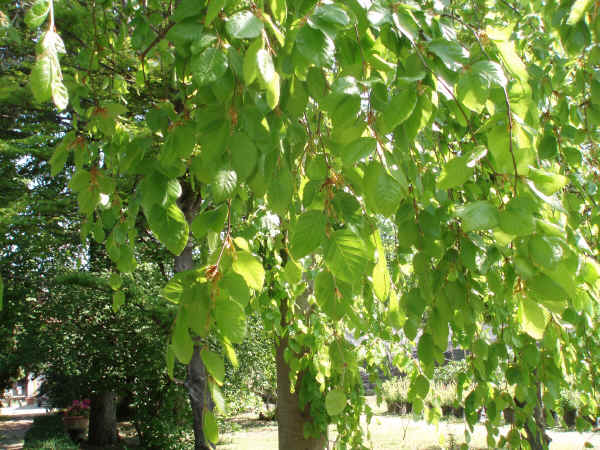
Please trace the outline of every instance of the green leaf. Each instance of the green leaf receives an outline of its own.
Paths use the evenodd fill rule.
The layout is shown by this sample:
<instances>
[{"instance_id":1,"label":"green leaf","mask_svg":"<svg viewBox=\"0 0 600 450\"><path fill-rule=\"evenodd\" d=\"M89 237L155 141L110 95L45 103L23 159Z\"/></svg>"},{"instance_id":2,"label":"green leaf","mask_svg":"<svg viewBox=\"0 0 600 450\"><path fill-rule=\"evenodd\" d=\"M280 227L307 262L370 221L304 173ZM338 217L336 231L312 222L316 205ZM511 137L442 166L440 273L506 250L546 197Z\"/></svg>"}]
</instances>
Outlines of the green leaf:
<instances>
[{"instance_id":1,"label":"green leaf","mask_svg":"<svg viewBox=\"0 0 600 450\"><path fill-rule=\"evenodd\" d=\"M387 262L385 252L379 231L378 230L374 233L377 253L377 262L373 270L372 278L373 282L373 290L378 299L385 302L390 294L390 286L391 280L387 265Z\"/></svg>"},{"instance_id":2,"label":"green leaf","mask_svg":"<svg viewBox=\"0 0 600 450\"><path fill-rule=\"evenodd\" d=\"M469 158L465 155L460 157L456 157L450 160L443 168L437 183L438 190L446 190L461 186L468 180L470 179L474 172L474 168L469 165Z\"/></svg>"},{"instance_id":3,"label":"green leaf","mask_svg":"<svg viewBox=\"0 0 600 450\"><path fill-rule=\"evenodd\" d=\"M411 386L411 391L412 391L421 398L425 399L429 391L430 384L427 378L423 375L419 375L412 381Z\"/></svg>"},{"instance_id":4,"label":"green leaf","mask_svg":"<svg viewBox=\"0 0 600 450\"><path fill-rule=\"evenodd\" d=\"M183 20L200 14L205 6L205 2L196 0L182 0L177 6L174 12L173 16L173 20L179 22ZM210 1L211 4L215 2L215 0Z\"/></svg>"},{"instance_id":5,"label":"green leaf","mask_svg":"<svg viewBox=\"0 0 600 450\"><path fill-rule=\"evenodd\" d=\"M227 0L209 0L208 6L205 18L205 25L207 28L218 15L221 10L225 7Z\"/></svg>"},{"instance_id":6,"label":"green leaf","mask_svg":"<svg viewBox=\"0 0 600 450\"><path fill-rule=\"evenodd\" d=\"M327 219L323 211L316 210L312 210L303 213L292 228L289 247L291 255L297 260L315 251L321 244L325 236L325 231Z\"/></svg>"},{"instance_id":7,"label":"green leaf","mask_svg":"<svg viewBox=\"0 0 600 450\"><path fill-rule=\"evenodd\" d=\"M346 405L346 397L344 393L338 389L333 389L327 393L325 401L325 405L327 412L330 416L334 416L338 415L342 413Z\"/></svg>"},{"instance_id":8,"label":"green leaf","mask_svg":"<svg viewBox=\"0 0 600 450\"><path fill-rule=\"evenodd\" d=\"M522 330L533 338L538 340L542 339L547 325L550 318L550 314L547 309L530 299L521 296L519 304L518 319L520 323Z\"/></svg>"},{"instance_id":9,"label":"green leaf","mask_svg":"<svg viewBox=\"0 0 600 450\"><path fill-rule=\"evenodd\" d=\"M226 26L226 30L230 36L236 39L252 39L259 36L264 27L263 23L250 11L241 11L231 16L227 21Z\"/></svg>"},{"instance_id":10,"label":"green leaf","mask_svg":"<svg viewBox=\"0 0 600 450\"><path fill-rule=\"evenodd\" d=\"M522 82L527 82L528 78L527 68L517 53L514 42L510 41L495 41L496 45L505 64L509 71Z\"/></svg>"},{"instance_id":11,"label":"green leaf","mask_svg":"<svg viewBox=\"0 0 600 450\"><path fill-rule=\"evenodd\" d=\"M232 299L225 299L221 298L216 304L215 310L216 322L220 332L231 341L229 342L236 344L241 344L244 340L246 336L246 317L243 309L241 305Z\"/></svg>"},{"instance_id":12,"label":"green leaf","mask_svg":"<svg viewBox=\"0 0 600 450\"><path fill-rule=\"evenodd\" d=\"M175 203L171 203L167 208L157 204L153 206L149 214L146 215L151 230L155 234L159 241L165 245L169 251L175 255L181 254L187 244L189 233L189 229L187 221L183 213Z\"/></svg>"},{"instance_id":13,"label":"green leaf","mask_svg":"<svg viewBox=\"0 0 600 450\"><path fill-rule=\"evenodd\" d=\"M192 76L194 81L199 88L205 85L216 81L223 77L228 68L228 59L224 52L220 49L211 47L208 48L198 55L193 56L190 65Z\"/></svg>"},{"instance_id":14,"label":"green leaf","mask_svg":"<svg viewBox=\"0 0 600 450\"><path fill-rule=\"evenodd\" d=\"M90 186L90 187L81 191L77 196L78 200L79 209L81 213L85 215L89 215L93 212L100 201L100 193L96 187Z\"/></svg>"},{"instance_id":15,"label":"green leaf","mask_svg":"<svg viewBox=\"0 0 600 450\"><path fill-rule=\"evenodd\" d=\"M283 24L286 18L287 14L287 7L286 0L269 0L269 5L273 16L279 23Z\"/></svg>"},{"instance_id":16,"label":"green leaf","mask_svg":"<svg viewBox=\"0 0 600 450\"><path fill-rule=\"evenodd\" d=\"M226 355L229 360L234 368L238 368L239 364L235 350L230 342L227 338L224 338L223 343L223 347Z\"/></svg>"},{"instance_id":17,"label":"green leaf","mask_svg":"<svg viewBox=\"0 0 600 450\"><path fill-rule=\"evenodd\" d=\"M332 27L336 29L343 29L348 27L351 23L350 17L346 11L339 6L334 4L320 4L315 10L310 19L315 27L319 28L322 26L327 25L323 31L328 32Z\"/></svg>"},{"instance_id":18,"label":"green leaf","mask_svg":"<svg viewBox=\"0 0 600 450\"><path fill-rule=\"evenodd\" d=\"M201 358L208 372L219 386L223 386L225 375L225 368L224 361L221 355L218 354L205 348L203 348L200 353Z\"/></svg>"},{"instance_id":19,"label":"green leaf","mask_svg":"<svg viewBox=\"0 0 600 450\"><path fill-rule=\"evenodd\" d=\"M527 287L531 299L535 300L543 305L551 311L560 314L567 308L568 304L567 300L569 296L565 290L551 278L542 274L538 274L527 281Z\"/></svg>"},{"instance_id":20,"label":"green leaf","mask_svg":"<svg viewBox=\"0 0 600 450\"><path fill-rule=\"evenodd\" d=\"M543 135L543 137L539 140L538 149L538 153L540 158L545 159L551 159L556 157L558 153L558 147L556 139L551 132Z\"/></svg>"},{"instance_id":21,"label":"green leaf","mask_svg":"<svg viewBox=\"0 0 600 450\"><path fill-rule=\"evenodd\" d=\"M508 128L500 125L495 127L489 132L487 137L488 147L493 157L493 163L494 167L498 172L514 174L514 167L510 144L510 134ZM516 156L515 146L513 144L513 154ZM517 169L519 169L518 159L517 161Z\"/></svg>"},{"instance_id":22,"label":"green leaf","mask_svg":"<svg viewBox=\"0 0 600 450\"><path fill-rule=\"evenodd\" d=\"M593 0L576 0L571 7L570 13L566 23L570 26L577 24L584 16L585 13L593 3Z\"/></svg>"},{"instance_id":23,"label":"green leaf","mask_svg":"<svg viewBox=\"0 0 600 450\"><path fill-rule=\"evenodd\" d=\"M121 291L117 291L113 293L113 302L112 306L114 312L118 312L120 308L125 302L125 294Z\"/></svg>"},{"instance_id":24,"label":"green leaf","mask_svg":"<svg viewBox=\"0 0 600 450\"><path fill-rule=\"evenodd\" d=\"M3 303L4 287L4 283L2 277L0 277L0 312L3 308Z\"/></svg>"},{"instance_id":25,"label":"green leaf","mask_svg":"<svg viewBox=\"0 0 600 450\"><path fill-rule=\"evenodd\" d=\"M342 229L332 233L326 244L325 255L325 262L330 271L338 279L353 284L370 272L370 265L373 256L368 253L367 246L361 238L347 229Z\"/></svg>"},{"instance_id":26,"label":"green leaf","mask_svg":"<svg viewBox=\"0 0 600 450\"><path fill-rule=\"evenodd\" d=\"M319 67L330 67L334 64L335 47L333 41L321 31L305 25L300 30L297 35L295 43L297 51L311 63Z\"/></svg>"},{"instance_id":27,"label":"green leaf","mask_svg":"<svg viewBox=\"0 0 600 450\"><path fill-rule=\"evenodd\" d=\"M179 303L182 294L184 290L183 280L181 274L175 274L175 276L169 280L165 286L161 289L160 294L169 301L173 303Z\"/></svg>"},{"instance_id":28,"label":"green leaf","mask_svg":"<svg viewBox=\"0 0 600 450\"><path fill-rule=\"evenodd\" d=\"M180 362L187 365L191 360L193 352L194 345L188 330L187 319L181 308L177 317L175 327L172 338L172 344L175 355Z\"/></svg>"},{"instance_id":29,"label":"green leaf","mask_svg":"<svg viewBox=\"0 0 600 450\"><path fill-rule=\"evenodd\" d=\"M137 265L137 263L132 249L128 246L122 246L120 249L120 253L119 258L116 262L118 270L123 273L130 273L134 271Z\"/></svg>"},{"instance_id":30,"label":"green leaf","mask_svg":"<svg viewBox=\"0 0 600 450\"><path fill-rule=\"evenodd\" d=\"M122 285L122 280L119 274L117 273L112 273L109 278L108 281L109 286L114 290L118 290Z\"/></svg>"},{"instance_id":31,"label":"green leaf","mask_svg":"<svg viewBox=\"0 0 600 450\"><path fill-rule=\"evenodd\" d=\"M51 170L51 175L55 176L62 171L67 161L70 152L68 146L60 145L56 147L56 148L50 160Z\"/></svg>"},{"instance_id":32,"label":"green leaf","mask_svg":"<svg viewBox=\"0 0 600 450\"><path fill-rule=\"evenodd\" d=\"M418 343L417 350L417 354L420 361L426 366L432 366L434 361L434 356L435 352L434 343L432 335L428 333L424 333L420 338Z\"/></svg>"},{"instance_id":33,"label":"green leaf","mask_svg":"<svg viewBox=\"0 0 600 450\"><path fill-rule=\"evenodd\" d=\"M271 177L267 193L268 207L274 212L283 216L286 215L293 196L294 180L291 172L287 163L282 162L276 170L276 173Z\"/></svg>"},{"instance_id":34,"label":"green leaf","mask_svg":"<svg viewBox=\"0 0 600 450\"><path fill-rule=\"evenodd\" d=\"M40 26L45 21L50 9L50 0L36 0L28 11L25 15L25 21L26 25L30 28L36 28Z\"/></svg>"},{"instance_id":35,"label":"green leaf","mask_svg":"<svg viewBox=\"0 0 600 450\"><path fill-rule=\"evenodd\" d=\"M234 257L232 268L234 271L243 277L249 287L258 291L262 289L265 277L265 271L259 259L250 253L245 251L238 251Z\"/></svg>"},{"instance_id":36,"label":"green leaf","mask_svg":"<svg viewBox=\"0 0 600 450\"><path fill-rule=\"evenodd\" d=\"M215 444L217 443L219 438L218 431L217 423L214 414L211 410L205 408L203 415L203 431L205 436L207 440Z\"/></svg>"},{"instance_id":37,"label":"green leaf","mask_svg":"<svg viewBox=\"0 0 600 450\"><path fill-rule=\"evenodd\" d=\"M596 282L600 279L600 265L595 260L587 257L581 269L581 276L583 280L591 286L595 286Z\"/></svg>"},{"instance_id":38,"label":"green leaf","mask_svg":"<svg viewBox=\"0 0 600 450\"><path fill-rule=\"evenodd\" d=\"M53 80L51 84L52 98L54 103L58 110L64 110L68 105L68 101L69 97L68 95L68 91L64 84L59 80Z\"/></svg>"},{"instance_id":39,"label":"green leaf","mask_svg":"<svg viewBox=\"0 0 600 450\"><path fill-rule=\"evenodd\" d=\"M528 178L532 180L540 191L546 195L551 195L563 188L569 183L569 179L562 175L556 173L548 172L544 170L530 167Z\"/></svg>"},{"instance_id":40,"label":"green leaf","mask_svg":"<svg viewBox=\"0 0 600 450\"><path fill-rule=\"evenodd\" d=\"M265 49L261 48L256 51L256 60L258 72L260 79L264 85L268 85L274 81L276 73L272 58L268 51Z\"/></svg>"},{"instance_id":41,"label":"green leaf","mask_svg":"<svg viewBox=\"0 0 600 450\"><path fill-rule=\"evenodd\" d=\"M386 312L386 320L387 324L396 329L401 329L405 324L407 319L405 311L401 308L400 303L398 296L394 290L390 290L388 308Z\"/></svg>"},{"instance_id":42,"label":"green leaf","mask_svg":"<svg viewBox=\"0 0 600 450\"><path fill-rule=\"evenodd\" d=\"M405 197L408 191L408 186L401 183L395 178L388 174L384 168L377 162L372 162L365 168L364 179L364 190L367 207L377 213L381 214L386 217L392 217L396 212L401 202Z\"/></svg>"},{"instance_id":43,"label":"green leaf","mask_svg":"<svg viewBox=\"0 0 600 450\"><path fill-rule=\"evenodd\" d=\"M456 208L456 213L459 218L461 218L463 226L463 231L467 232L471 231L492 229L498 225L498 211L489 201L476 201Z\"/></svg>"},{"instance_id":44,"label":"green leaf","mask_svg":"<svg viewBox=\"0 0 600 450\"><path fill-rule=\"evenodd\" d=\"M376 150L377 142L375 138L367 137L360 137L360 138L346 145L339 146L336 150L341 156L344 167L351 167L357 162L364 158L366 158Z\"/></svg>"},{"instance_id":45,"label":"green leaf","mask_svg":"<svg viewBox=\"0 0 600 450\"><path fill-rule=\"evenodd\" d=\"M507 209L499 213L499 225L500 229L509 235L514 236L526 236L532 234L536 231L536 223L534 215L529 211L519 208L512 208L508 207Z\"/></svg>"},{"instance_id":46,"label":"green leaf","mask_svg":"<svg viewBox=\"0 0 600 450\"><path fill-rule=\"evenodd\" d=\"M256 78L258 74L258 52L262 49L263 43L262 38L254 40L246 51L243 61L243 69L244 81L247 86L251 85Z\"/></svg>"},{"instance_id":47,"label":"green leaf","mask_svg":"<svg viewBox=\"0 0 600 450\"><path fill-rule=\"evenodd\" d=\"M215 175L212 187L213 200L218 203L222 202L232 197L237 187L237 173L233 170L227 170L223 169L218 171Z\"/></svg>"},{"instance_id":48,"label":"green leaf","mask_svg":"<svg viewBox=\"0 0 600 450\"><path fill-rule=\"evenodd\" d=\"M52 74L53 72L52 61L50 57L44 55L37 60L30 74L30 86L33 94L36 101L41 103L50 99L52 95Z\"/></svg>"},{"instance_id":49,"label":"green leaf","mask_svg":"<svg viewBox=\"0 0 600 450\"><path fill-rule=\"evenodd\" d=\"M190 19L176 24L168 31L166 38L173 43L177 47L192 43L199 41L203 38L204 26L193 19ZM174 15L174 20L177 13L177 9ZM198 3L192 0L197 5ZM183 6L183 3L179 4Z\"/></svg>"},{"instance_id":50,"label":"green leaf","mask_svg":"<svg viewBox=\"0 0 600 450\"><path fill-rule=\"evenodd\" d=\"M243 308L250 302L250 291L243 277L236 273L229 270L220 280L219 284L220 288L225 290L231 298L238 302Z\"/></svg>"},{"instance_id":51,"label":"green leaf","mask_svg":"<svg viewBox=\"0 0 600 450\"><path fill-rule=\"evenodd\" d=\"M266 95L267 104L272 111L278 104L280 96L280 79L279 74L275 72L274 77L272 81L266 85L266 89L267 97Z\"/></svg>"},{"instance_id":52,"label":"green leaf","mask_svg":"<svg viewBox=\"0 0 600 450\"><path fill-rule=\"evenodd\" d=\"M285 266L283 274L285 280L289 283L293 285L298 283L302 280L302 276L303 270L301 266L292 259L290 258L287 262Z\"/></svg>"},{"instance_id":53,"label":"green leaf","mask_svg":"<svg viewBox=\"0 0 600 450\"><path fill-rule=\"evenodd\" d=\"M506 87L508 82L502 68L498 63L491 61L487 60L483 60L476 63L471 66L471 71L481 76L487 80L491 84L496 84L502 87Z\"/></svg>"},{"instance_id":54,"label":"green leaf","mask_svg":"<svg viewBox=\"0 0 600 450\"><path fill-rule=\"evenodd\" d=\"M209 231L219 232L223 229L225 220L227 219L228 209L225 204L221 204L214 209L204 211L195 217L191 225L191 230L195 238L199 240L204 238Z\"/></svg>"},{"instance_id":55,"label":"green leaf","mask_svg":"<svg viewBox=\"0 0 600 450\"><path fill-rule=\"evenodd\" d=\"M323 311L334 321L339 321L344 315L346 311L346 305L342 303L341 293L336 288L334 279L330 272L323 270L316 277L314 287L315 291L315 295L317 302Z\"/></svg>"},{"instance_id":56,"label":"green leaf","mask_svg":"<svg viewBox=\"0 0 600 450\"><path fill-rule=\"evenodd\" d=\"M428 49L433 53L439 57L446 66L446 67L452 71L459 71L469 56L469 52L456 41L449 41L442 39L434 39L427 44Z\"/></svg>"},{"instance_id":57,"label":"green leaf","mask_svg":"<svg viewBox=\"0 0 600 450\"><path fill-rule=\"evenodd\" d=\"M410 86L392 97L383 110L380 118L378 121L378 125L382 133L386 134L394 130L399 125L406 121L410 117L414 110L417 103L417 92L416 87Z\"/></svg>"},{"instance_id":58,"label":"green leaf","mask_svg":"<svg viewBox=\"0 0 600 450\"><path fill-rule=\"evenodd\" d=\"M404 70L400 69L398 76L398 80L404 83L413 83L424 79L427 74L427 71L423 64L423 63L419 56L415 53L410 53L403 62L404 66Z\"/></svg>"},{"instance_id":59,"label":"green leaf","mask_svg":"<svg viewBox=\"0 0 600 450\"><path fill-rule=\"evenodd\" d=\"M528 242L528 249L531 260L537 266L551 270L560 262L564 255L563 248L559 239L551 236L533 235Z\"/></svg>"},{"instance_id":60,"label":"green leaf","mask_svg":"<svg viewBox=\"0 0 600 450\"><path fill-rule=\"evenodd\" d=\"M219 386L215 383L209 382L209 386L210 392L211 397L214 402L215 408L218 411L222 414L226 413L225 400L224 396Z\"/></svg>"},{"instance_id":61,"label":"green leaf","mask_svg":"<svg viewBox=\"0 0 600 450\"><path fill-rule=\"evenodd\" d=\"M169 137L170 150L175 158L187 158L192 154L196 142L195 129L193 125L189 122L184 123L186 124L174 127L175 128L170 130Z\"/></svg>"},{"instance_id":62,"label":"green leaf","mask_svg":"<svg viewBox=\"0 0 600 450\"><path fill-rule=\"evenodd\" d=\"M478 74L468 73L460 77L456 88L458 100L469 109L479 114L482 114L489 97L489 82Z\"/></svg>"}]
</instances>

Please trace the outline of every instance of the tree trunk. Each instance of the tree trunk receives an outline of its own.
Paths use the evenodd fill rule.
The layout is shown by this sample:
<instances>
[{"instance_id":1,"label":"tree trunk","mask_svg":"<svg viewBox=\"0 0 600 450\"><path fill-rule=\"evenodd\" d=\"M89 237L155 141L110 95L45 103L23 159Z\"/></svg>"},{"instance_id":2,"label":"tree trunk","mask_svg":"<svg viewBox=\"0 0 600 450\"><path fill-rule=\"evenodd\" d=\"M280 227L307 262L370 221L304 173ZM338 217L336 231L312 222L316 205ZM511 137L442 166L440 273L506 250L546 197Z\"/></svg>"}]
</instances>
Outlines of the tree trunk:
<instances>
[{"instance_id":1,"label":"tree trunk","mask_svg":"<svg viewBox=\"0 0 600 450\"><path fill-rule=\"evenodd\" d=\"M526 432L527 440L532 450L539 450L548 449L551 439L545 431L546 423L545 417L544 417L542 392L540 383L537 384L537 401L534 410L533 419L535 423L535 427L532 429L529 424L526 424Z\"/></svg>"},{"instance_id":2,"label":"tree trunk","mask_svg":"<svg viewBox=\"0 0 600 450\"><path fill-rule=\"evenodd\" d=\"M207 382L207 375L206 370L200 356L199 346L195 345L193 355L188 367L188 374L185 383L194 417L193 423L195 442L194 450L206 450L214 448L207 440L203 432L203 413L206 407L212 411L213 405ZM183 194L178 203L190 225L195 216L200 203L200 197L192 191L187 184L182 185ZM180 272L193 269L194 265L193 256L193 246L191 241L189 241L182 253L174 258L174 272Z\"/></svg>"},{"instance_id":3,"label":"tree trunk","mask_svg":"<svg viewBox=\"0 0 600 450\"><path fill-rule=\"evenodd\" d=\"M209 450L215 448L208 441L204 435L202 426L203 420L203 413L205 409L212 410L213 404L207 384L207 373L204 365L201 359L199 346L195 345L192 359L188 366L188 376L185 385L188 391L194 419L193 423L195 442L194 450Z\"/></svg>"},{"instance_id":4,"label":"tree trunk","mask_svg":"<svg viewBox=\"0 0 600 450\"><path fill-rule=\"evenodd\" d=\"M277 413L279 450L322 450L327 448L327 434L323 435L317 438L304 438L304 424L311 421L309 406L308 404L303 411L300 408L298 394L298 389L301 382L302 372L299 376L294 393L291 393L291 388L289 376L290 372L290 368L284 359L284 351L287 346L287 338L282 338L276 348L277 390Z\"/></svg>"},{"instance_id":5,"label":"tree trunk","mask_svg":"<svg viewBox=\"0 0 600 450\"><path fill-rule=\"evenodd\" d=\"M291 394L290 369L284 358L284 352L289 343L287 337L282 337L276 347L277 393L277 401L278 441L280 450L322 450L327 448L327 433L319 437L304 438L304 424L311 422L310 406L306 405L305 410L300 409L298 390L300 388L303 376L311 376L307 373L301 372L298 376L294 392ZM312 289L311 285L295 302L308 314L308 308L307 298ZM285 299L280 302L281 324L283 328L287 327L286 319L288 307Z\"/></svg>"},{"instance_id":6,"label":"tree trunk","mask_svg":"<svg viewBox=\"0 0 600 450\"><path fill-rule=\"evenodd\" d=\"M208 389L207 382L206 370L200 356L199 347L195 344L193 355L188 367L188 374L185 383L194 417L193 423L195 442L195 450L207 450L213 448L204 436L202 424L203 414L205 408L212 409L212 403ZM174 271L177 272L193 269L192 246L188 244L180 256L175 257Z\"/></svg>"},{"instance_id":7,"label":"tree trunk","mask_svg":"<svg viewBox=\"0 0 600 450\"><path fill-rule=\"evenodd\" d=\"M118 438L117 433L116 406L116 396L114 392L107 391L94 394L91 399L91 409L90 416L88 440L91 445L100 446L109 446L115 444Z\"/></svg>"}]
</instances>

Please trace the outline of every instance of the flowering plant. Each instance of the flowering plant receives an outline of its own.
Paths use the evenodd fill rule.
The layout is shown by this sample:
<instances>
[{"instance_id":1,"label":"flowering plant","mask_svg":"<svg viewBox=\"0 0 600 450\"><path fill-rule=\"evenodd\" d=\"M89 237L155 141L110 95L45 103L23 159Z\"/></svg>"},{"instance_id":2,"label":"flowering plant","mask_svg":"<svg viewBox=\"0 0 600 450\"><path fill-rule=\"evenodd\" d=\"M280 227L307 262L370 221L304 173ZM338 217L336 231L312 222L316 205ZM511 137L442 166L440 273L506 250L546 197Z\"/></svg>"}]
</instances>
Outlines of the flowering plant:
<instances>
[{"instance_id":1,"label":"flowering plant","mask_svg":"<svg viewBox=\"0 0 600 450\"><path fill-rule=\"evenodd\" d=\"M84 399L82 400L74 400L69 408L65 412L65 416L89 416L90 410L90 399Z\"/></svg>"}]
</instances>

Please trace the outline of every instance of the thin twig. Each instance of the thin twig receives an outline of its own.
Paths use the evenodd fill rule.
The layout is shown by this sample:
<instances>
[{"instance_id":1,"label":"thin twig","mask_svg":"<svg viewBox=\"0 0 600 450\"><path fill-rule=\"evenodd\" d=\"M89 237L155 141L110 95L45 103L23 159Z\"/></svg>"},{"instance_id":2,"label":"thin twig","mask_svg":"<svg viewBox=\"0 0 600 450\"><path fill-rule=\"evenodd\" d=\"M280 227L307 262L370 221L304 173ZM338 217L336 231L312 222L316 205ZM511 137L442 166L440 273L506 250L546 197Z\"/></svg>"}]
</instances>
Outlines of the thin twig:
<instances>
[{"instance_id":1,"label":"thin twig","mask_svg":"<svg viewBox=\"0 0 600 450\"><path fill-rule=\"evenodd\" d=\"M506 89L507 88L503 88L504 94L507 110L508 123L509 129L509 149L511 156L513 164L515 174L514 187L514 196L517 197L518 176L518 172L517 167L516 160L513 149L513 130L512 115L508 93Z\"/></svg>"},{"instance_id":2,"label":"thin twig","mask_svg":"<svg viewBox=\"0 0 600 450\"><path fill-rule=\"evenodd\" d=\"M157 37L153 40L145 50L140 54L140 58L142 62L142 64L144 60L149 51L163 39L171 28L175 25L175 22L170 22L167 26L162 32L158 33Z\"/></svg>"},{"instance_id":3,"label":"thin twig","mask_svg":"<svg viewBox=\"0 0 600 450\"><path fill-rule=\"evenodd\" d=\"M225 247L230 243L231 239L230 240L231 234L231 199L229 199L228 202L227 226L227 232L222 246L217 260L215 265L217 269L218 270L220 263L222 257L224 252Z\"/></svg>"},{"instance_id":4,"label":"thin twig","mask_svg":"<svg viewBox=\"0 0 600 450\"><path fill-rule=\"evenodd\" d=\"M467 128L469 129L469 133L473 136L473 132L470 121L468 117L461 104L456 97L452 89L447 84L443 78L439 77L427 63L423 55L416 44L413 43L412 45L420 59L425 68L431 72L436 78L436 79L440 84L452 98L456 104L459 110L464 117L467 124Z\"/></svg>"}]
</instances>

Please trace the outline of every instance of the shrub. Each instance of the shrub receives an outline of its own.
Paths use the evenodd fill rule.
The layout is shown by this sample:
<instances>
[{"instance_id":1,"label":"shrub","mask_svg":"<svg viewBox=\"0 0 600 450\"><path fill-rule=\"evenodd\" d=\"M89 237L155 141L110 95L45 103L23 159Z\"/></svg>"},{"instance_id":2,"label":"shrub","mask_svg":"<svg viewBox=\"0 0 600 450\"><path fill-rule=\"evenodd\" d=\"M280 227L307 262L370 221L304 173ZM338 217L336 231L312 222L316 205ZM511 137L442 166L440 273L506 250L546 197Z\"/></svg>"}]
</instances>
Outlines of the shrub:
<instances>
[{"instance_id":1,"label":"shrub","mask_svg":"<svg viewBox=\"0 0 600 450\"><path fill-rule=\"evenodd\" d=\"M438 403L442 410L444 416L447 416L451 414L456 415L455 408L457 401L457 388L456 383L449 383L447 384L438 382L434 382L431 387L427 399L431 403Z\"/></svg>"},{"instance_id":2,"label":"shrub","mask_svg":"<svg viewBox=\"0 0 600 450\"><path fill-rule=\"evenodd\" d=\"M580 393L574 390L566 389L562 389L560 393L559 402L559 408L561 412L562 417L567 427L574 427L578 411L580 410L583 403L580 397Z\"/></svg>"},{"instance_id":3,"label":"shrub","mask_svg":"<svg viewBox=\"0 0 600 450\"><path fill-rule=\"evenodd\" d=\"M457 380L460 373L466 372L467 368L467 361L463 359L459 361L450 361L446 364L442 366L439 366L434 369L433 382L445 384L456 383Z\"/></svg>"},{"instance_id":4,"label":"shrub","mask_svg":"<svg viewBox=\"0 0 600 450\"><path fill-rule=\"evenodd\" d=\"M388 406L388 411L393 413L406 414L412 412L412 405L408 398L408 394L410 387L410 380L406 377L398 378L386 381L382 384L383 398Z\"/></svg>"},{"instance_id":5,"label":"shrub","mask_svg":"<svg viewBox=\"0 0 600 450\"><path fill-rule=\"evenodd\" d=\"M26 434L24 441L24 449L47 450L72 450L79 449L79 445L75 444L70 438L63 425L61 415L55 413L54 415L40 416L35 418L33 424Z\"/></svg>"}]
</instances>

